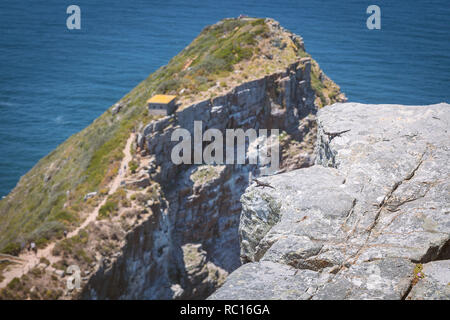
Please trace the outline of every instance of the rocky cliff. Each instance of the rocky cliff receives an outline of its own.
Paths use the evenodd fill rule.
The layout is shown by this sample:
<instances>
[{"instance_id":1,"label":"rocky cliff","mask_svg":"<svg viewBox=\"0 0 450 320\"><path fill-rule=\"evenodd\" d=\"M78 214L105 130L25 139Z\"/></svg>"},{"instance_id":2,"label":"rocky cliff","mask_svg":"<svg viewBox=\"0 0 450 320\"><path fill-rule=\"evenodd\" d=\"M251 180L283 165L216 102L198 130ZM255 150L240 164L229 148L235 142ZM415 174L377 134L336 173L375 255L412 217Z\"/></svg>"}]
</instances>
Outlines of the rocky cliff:
<instances>
[{"instance_id":1,"label":"rocky cliff","mask_svg":"<svg viewBox=\"0 0 450 320\"><path fill-rule=\"evenodd\" d=\"M179 142L171 141L173 131L182 127L194 135L194 121L202 121L205 130L212 127L224 133L226 129L275 128L282 130L289 138L282 145L283 149L289 149L291 153L282 161L281 166L291 168L294 162L296 168L310 166L314 161L312 150L315 134L315 115L318 107L314 104L315 94L310 85L311 62L309 58L304 58L289 66L283 71L237 86L225 94L190 105L173 115L150 123L137 134L136 143L143 156L140 161L146 164L149 176L140 181L145 185L156 182L161 186L160 205L152 207L152 216L130 234L119 258L114 261L108 270L100 270L86 285L82 298L205 298L223 283L228 273L240 266L238 229L241 210L240 197L249 183L249 173L258 176L262 168L258 165L175 165L171 159L172 148Z\"/></svg>"},{"instance_id":2,"label":"rocky cliff","mask_svg":"<svg viewBox=\"0 0 450 320\"><path fill-rule=\"evenodd\" d=\"M247 188L241 199L242 211L239 228L241 260L244 264L231 274L225 284L209 299L450 299L450 196L450 171L448 165L450 156L449 115L450 105L444 103L430 106L368 105L352 103L337 104L319 110L318 115L318 135L316 147L316 162L314 166L264 178L273 188L262 188L254 184Z\"/></svg>"},{"instance_id":3,"label":"rocky cliff","mask_svg":"<svg viewBox=\"0 0 450 320\"><path fill-rule=\"evenodd\" d=\"M238 229L241 210L240 197L249 184L249 174L258 176L263 168L258 165L175 165L170 158L172 147L177 143L171 141L172 132L179 127L193 134L194 121L202 121L204 130L213 128L223 132L227 129L279 129L280 163L282 172L310 166L315 162L314 147L317 129L315 116L320 106L346 100L337 85L328 78L305 50L302 38L284 29L273 19L244 18L226 19L204 29L194 41L167 64L156 71L85 129L69 139L37 164L0 203L0 250L5 260L0 261L0 299L162 299L206 298L223 283L228 274L240 266ZM177 94L180 107L174 115L162 118L148 114L145 102L152 94ZM81 290L68 289L66 283L68 266L78 266L81 272ZM37 244L37 254L24 250L31 241Z\"/></svg>"}]
</instances>

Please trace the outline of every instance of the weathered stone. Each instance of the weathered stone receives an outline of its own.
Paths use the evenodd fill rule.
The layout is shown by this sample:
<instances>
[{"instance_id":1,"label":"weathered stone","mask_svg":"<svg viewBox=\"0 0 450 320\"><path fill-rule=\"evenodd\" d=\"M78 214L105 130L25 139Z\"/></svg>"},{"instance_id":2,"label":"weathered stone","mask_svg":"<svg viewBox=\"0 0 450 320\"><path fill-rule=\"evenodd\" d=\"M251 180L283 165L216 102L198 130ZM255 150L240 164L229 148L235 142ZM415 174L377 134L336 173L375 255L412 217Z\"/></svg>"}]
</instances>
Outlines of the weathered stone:
<instances>
[{"instance_id":1,"label":"weathered stone","mask_svg":"<svg viewBox=\"0 0 450 320\"><path fill-rule=\"evenodd\" d=\"M257 247L260 241L274 225L278 222L280 214L281 202L274 199L274 197L267 193L250 192L242 195L241 202L243 207L239 231L241 242L241 259L243 262L259 260L254 256L256 255Z\"/></svg>"},{"instance_id":2,"label":"weathered stone","mask_svg":"<svg viewBox=\"0 0 450 320\"><path fill-rule=\"evenodd\" d=\"M145 142L145 138L143 134L139 133L138 133L136 137L136 145L138 148L142 150L144 147Z\"/></svg>"},{"instance_id":3,"label":"weathered stone","mask_svg":"<svg viewBox=\"0 0 450 320\"><path fill-rule=\"evenodd\" d=\"M112 107L111 112L114 116L115 115L121 111L124 106L125 105L121 103L117 103Z\"/></svg>"},{"instance_id":4,"label":"weathered stone","mask_svg":"<svg viewBox=\"0 0 450 320\"><path fill-rule=\"evenodd\" d=\"M84 201L86 201L91 198L95 197L97 194L97 192L91 192L87 194L86 194L84 198Z\"/></svg>"},{"instance_id":5,"label":"weathered stone","mask_svg":"<svg viewBox=\"0 0 450 320\"><path fill-rule=\"evenodd\" d=\"M145 188L149 186L150 184L150 180L148 177L144 177L142 178L137 180L129 181L125 181L124 185L128 188Z\"/></svg>"},{"instance_id":6,"label":"weathered stone","mask_svg":"<svg viewBox=\"0 0 450 320\"><path fill-rule=\"evenodd\" d=\"M206 251L203 250L201 244L187 244L182 246L184 266L186 275L183 282L183 292L179 293L179 298L185 299L194 297L201 298L205 298L217 287L222 285L228 273L224 270L210 262L208 262Z\"/></svg>"},{"instance_id":7,"label":"weathered stone","mask_svg":"<svg viewBox=\"0 0 450 320\"><path fill-rule=\"evenodd\" d=\"M64 277L65 273L64 270L55 270L54 272L57 276L62 277Z\"/></svg>"},{"instance_id":8,"label":"weathered stone","mask_svg":"<svg viewBox=\"0 0 450 320\"><path fill-rule=\"evenodd\" d=\"M256 299L260 300L269 299L309 299L311 296L310 292L315 291L320 280L318 273L310 270L297 270L291 267L281 264L268 261L264 261L256 263L249 263L245 264L230 275L224 285L208 299L233 300L252 300Z\"/></svg>"},{"instance_id":9,"label":"weathered stone","mask_svg":"<svg viewBox=\"0 0 450 320\"><path fill-rule=\"evenodd\" d=\"M39 263L38 266L38 268L42 269L46 269L48 265L44 263Z\"/></svg>"},{"instance_id":10,"label":"weathered stone","mask_svg":"<svg viewBox=\"0 0 450 320\"><path fill-rule=\"evenodd\" d=\"M413 277L414 264L406 259L390 258L368 262L364 262L349 266L349 269L345 268L340 271L327 283L321 286L319 290L314 294L312 299L317 300L342 299L381 299L398 300L403 298L407 292L411 284Z\"/></svg>"},{"instance_id":11,"label":"weathered stone","mask_svg":"<svg viewBox=\"0 0 450 320\"><path fill-rule=\"evenodd\" d=\"M450 156L448 126L450 117L448 104L424 106L372 105L345 103L322 108L318 114L318 133L316 166L260 179L274 188L261 188L255 184L250 186L242 197L242 212L240 225L241 261L261 262L247 264L237 269L211 298L276 298L267 293L272 284L267 277L266 284L249 277L266 271L266 262L295 267L298 272L311 271L305 281L325 277L329 279L309 289L310 295L306 296L302 292L282 297L292 299L403 299L407 296L412 299L448 298L450 223L448 203L450 203L450 171L448 165ZM409 291L415 280L414 267L419 262L424 263L424 277ZM281 204L279 211L269 210L264 197ZM277 286L282 288L295 280L287 277L278 279Z\"/></svg>"},{"instance_id":12,"label":"weathered stone","mask_svg":"<svg viewBox=\"0 0 450 320\"><path fill-rule=\"evenodd\" d=\"M175 284L171 285L171 290L173 293L172 299L176 300L177 299L181 299L183 297L184 291L182 287L178 284Z\"/></svg>"}]
</instances>

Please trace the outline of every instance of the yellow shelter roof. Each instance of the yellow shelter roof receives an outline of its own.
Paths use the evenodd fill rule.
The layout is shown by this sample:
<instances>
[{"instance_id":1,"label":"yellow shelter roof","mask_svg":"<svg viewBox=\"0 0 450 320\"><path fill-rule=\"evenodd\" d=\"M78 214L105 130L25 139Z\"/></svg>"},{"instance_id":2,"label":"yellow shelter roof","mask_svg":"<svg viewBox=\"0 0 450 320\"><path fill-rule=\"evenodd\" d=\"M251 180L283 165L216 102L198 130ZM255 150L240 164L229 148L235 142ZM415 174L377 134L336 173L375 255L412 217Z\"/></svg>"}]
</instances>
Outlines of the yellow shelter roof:
<instances>
[{"instance_id":1,"label":"yellow shelter roof","mask_svg":"<svg viewBox=\"0 0 450 320\"><path fill-rule=\"evenodd\" d=\"M167 104L169 103L176 98L176 96L174 95L163 95L157 94L159 95L155 95L146 101L148 102L146 103L150 103Z\"/></svg>"}]
</instances>

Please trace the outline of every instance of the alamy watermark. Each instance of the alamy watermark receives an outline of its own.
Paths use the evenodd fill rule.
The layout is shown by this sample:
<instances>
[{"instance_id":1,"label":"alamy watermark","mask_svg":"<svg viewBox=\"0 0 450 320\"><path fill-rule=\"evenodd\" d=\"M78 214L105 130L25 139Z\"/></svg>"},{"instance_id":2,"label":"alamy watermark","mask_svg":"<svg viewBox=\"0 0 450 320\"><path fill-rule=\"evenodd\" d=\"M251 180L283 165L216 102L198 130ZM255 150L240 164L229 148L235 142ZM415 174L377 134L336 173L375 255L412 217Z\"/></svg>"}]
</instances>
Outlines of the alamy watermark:
<instances>
[{"instance_id":1,"label":"alamy watermark","mask_svg":"<svg viewBox=\"0 0 450 320\"><path fill-rule=\"evenodd\" d=\"M223 133L218 129L208 129L203 134L203 125L202 121L194 121L193 139L189 130L181 128L175 129L171 136L171 141L180 141L173 148L171 154L171 159L173 163L177 165L184 164L246 164L248 159L248 164L259 164L262 168L262 174L272 174L279 170L279 129L270 129L270 136L267 129L260 129L258 130L250 128L245 131L242 129L225 129L225 145Z\"/></svg>"},{"instance_id":2,"label":"alamy watermark","mask_svg":"<svg viewBox=\"0 0 450 320\"><path fill-rule=\"evenodd\" d=\"M67 278L66 284L68 290L71 291L75 289L79 290L81 287L81 271L78 265L71 265L66 269L66 274L67 274L71 275Z\"/></svg>"},{"instance_id":3,"label":"alamy watermark","mask_svg":"<svg viewBox=\"0 0 450 320\"><path fill-rule=\"evenodd\" d=\"M66 13L70 15L66 20L66 25L69 30L80 29L81 29L81 10L79 6L77 5L71 5L67 7L66 12Z\"/></svg>"},{"instance_id":4,"label":"alamy watermark","mask_svg":"<svg viewBox=\"0 0 450 320\"><path fill-rule=\"evenodd\" d=\"M71 5L66 8L66 13L70 15L66 20L66 25L69 30L77 29L77 30L81 29L81 8L77 5ZM366 19L366 25L369 30L381 29L381 8L377 5L369 5L366 10L366 13L371 15Z\"/></svg>"},{"instance_id":5,"label":"alamy watermark","mask_svg":"<svg viewBox=\"0 0 450 320\"><path fill-rule=\"evenodd\" d=\"M381 10L379 6L375 5L371 5L367 7L366 13L371 15L367 18L366 23L366 25L369 30L377 29L381 29Z\"/></svg>"}]
</instances>

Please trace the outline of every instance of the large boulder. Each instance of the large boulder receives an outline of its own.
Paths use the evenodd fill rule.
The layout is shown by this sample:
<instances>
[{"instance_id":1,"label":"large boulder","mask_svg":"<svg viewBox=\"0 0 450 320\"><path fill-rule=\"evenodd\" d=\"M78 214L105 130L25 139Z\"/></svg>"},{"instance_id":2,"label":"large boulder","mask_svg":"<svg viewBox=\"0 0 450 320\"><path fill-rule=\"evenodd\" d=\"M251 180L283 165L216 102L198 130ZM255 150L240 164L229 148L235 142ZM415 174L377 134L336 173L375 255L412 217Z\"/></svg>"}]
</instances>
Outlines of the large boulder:
<instances>
[{"instance_id":1,"label":"large boulder","mask_svg":"<svg viewBox=\"0 0 450 320\"><path fill-rule=\"evenodd\" d=\"M240 226L241 260L245 264L231 274L223 286L210 298L225 299L418 299L448 298L450 243L450 171L448 165L450 158L449 105L444 103L426 106L374 105L344 103L325 107L318 112L318 133L316 166L259 179L273 187L250 186L242 197L242 210ZM420 279L414 271L423 264L424 277Z\"/></svg>"}]
</instances>

